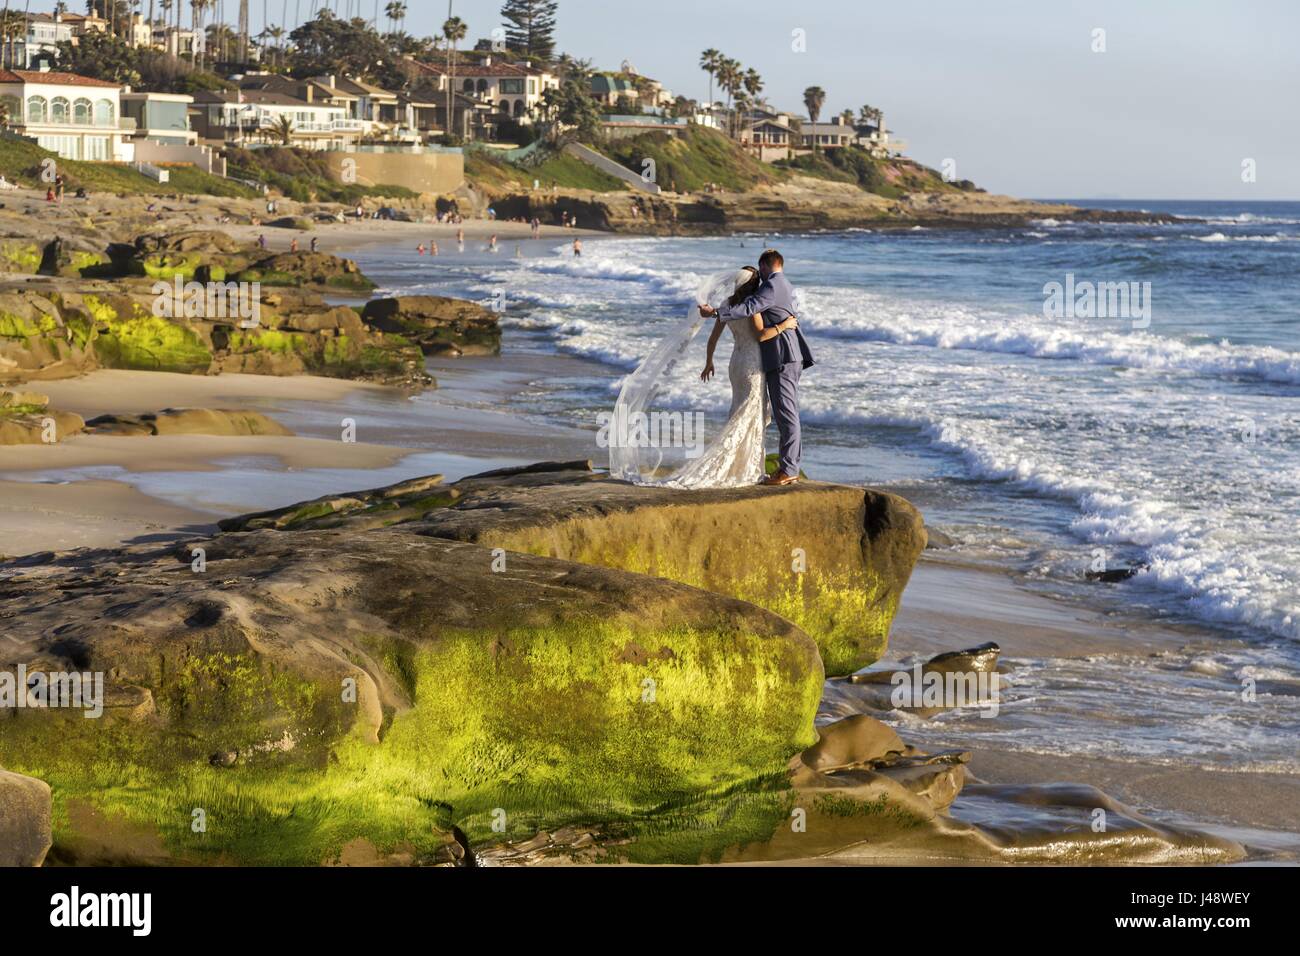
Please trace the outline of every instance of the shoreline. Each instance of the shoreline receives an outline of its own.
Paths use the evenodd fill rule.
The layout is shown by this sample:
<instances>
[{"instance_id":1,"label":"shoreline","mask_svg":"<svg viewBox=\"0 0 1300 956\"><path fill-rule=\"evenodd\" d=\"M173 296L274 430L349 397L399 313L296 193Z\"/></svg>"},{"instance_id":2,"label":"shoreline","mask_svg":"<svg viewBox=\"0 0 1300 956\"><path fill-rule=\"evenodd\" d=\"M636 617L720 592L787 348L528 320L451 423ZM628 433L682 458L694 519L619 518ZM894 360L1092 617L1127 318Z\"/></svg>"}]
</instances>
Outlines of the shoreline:
<instances>
[{"instance_id":1,"label":"shoreline","mask_svg":"<svg viewBox=\"0 0 1300 956\"><path fill-rule=\"evenodd\" d=\"M347 446L322 438L217 438L210 436L160 436L149 438L81 436L55 451L71 452L59 462L0 457L0 488L6 492L3 522L36 551L173 540L211 532L218 518L311 497L289 490L275 499L247 498L247 507L222 512L190 507L162 495L151 495L128 480L87 478L66 484L13 480L16 473L48 472L53 468L124 468L134 479L152 470L221 477L224 462L257 457L279 462L267 472L334 471L343 463L354 480L323 489L339 493L430 473L425 450L380 443ZM895 621L888 656L931 655L994 640L1007 658L1049 659L1159 653L1192 640L1194 630L1126 616L1120 622L1019 585L1014 574L967 563L943 552L927 552L917 564ZM1300 844L1300 818L1290 807L1299 806L1300 779L1285 774L1214 771L1129 759L1032 753L963 742L960 727L949 733L952 745L971 750L972 779L999 787L1061 781L1089 783L1145 811L1185 826L1266 832L1249 838L1285 847ZM423 410L446 431L437 443L462 451L457 434L477 435L475 464L459 474L537 459L539 448L521 449L519 436L531 427L508 416L484 411L497 397L549 372L530 355L508 354L502 358L448 359L429 363L445 384ZM178 378L192 396L237 400L282 415L306 398L365 396L391 400L393 389L336 380L177 376L144 372L103 372L49 385L74 408L93 410L112 404L129 409L152 407L160 390L176 396ZM555 459L580 451L587 434L577 430L567 437Z\"/></svg>"},{"instance_id":2,"label":"shoreline","mask_svg":"<svg viewBox=\"0 0 1300 956\"><path fill-rule=\"evenodd\" d=\"M553 359L508 351L503 356L428 360L441 386L416 396L419 406L398 389L347 380L243 375L187 376L148 372L99 371L79 378L35 383L58 408L86 415L153 411L172 405L236 405L260 411L295 428L293 438L181 436L138 438L78 436L64 445L37 449L28 446L0 449L1 520L7 532L0 555L17 540L37 551L169 540L210 532L217 518L312 498L274 476L313 471L334 482L324 493L372 487L446 468L453 476L546 458L589 457L591 435L581 429L544 428L512 411L493 411L503 397L557 372L561 363L604 364L557 354ZM923 554L904 596L891 639L889 654L934 654L995 640L1008 657L1055 658L1158 652L1188 641L1190 629L1166 627L1155 621L1115 623L1017 584L1014 574L964 564L941 552ZM1080 779L1154 814L1165 814L1195 828L1276 829L1270 836L1283 848L1300 845L1300 818L1294 810L1300 778L1283 774L1168 766L1149 761L1030 753L980 745L973 745L970 770L979 781L1006 786ZM254 458L275 463L256 470L277 487L277 497L260 497L250 489L238 511L212 511L144 490L142 484L102 477L103 469L122 469L134 480L147 472L221 476ZM365 440L351 445L323 436L330 427L324 416L342 407L363 407L371 418L358 417ZM358 242L340 233L338 249L393 244L392 226L401 226L410 237L429 234L429 224L383 223L375 235ZM70 484L13 480L16 474L81 471ZM404 414L420 421L429 446L396 443L406 428ZM357 480L339 485L341 471Z\"/></svg>"}]
</instances>

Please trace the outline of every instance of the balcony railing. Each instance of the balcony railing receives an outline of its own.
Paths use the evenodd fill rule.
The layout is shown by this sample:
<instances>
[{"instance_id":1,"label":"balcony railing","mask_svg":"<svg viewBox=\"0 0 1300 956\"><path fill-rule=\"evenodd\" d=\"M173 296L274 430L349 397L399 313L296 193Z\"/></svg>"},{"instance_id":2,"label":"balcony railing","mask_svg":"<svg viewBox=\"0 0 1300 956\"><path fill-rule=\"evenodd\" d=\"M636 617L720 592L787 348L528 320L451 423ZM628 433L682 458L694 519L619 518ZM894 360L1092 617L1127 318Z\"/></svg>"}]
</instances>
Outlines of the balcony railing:
<instances>
[{"instance_id":1,"label":"balcony railing","mask_svg":"<svg viewBox=\"0 0 1300 956\"><path fill-rule=\"evenodd\" d=\"M43 118L29 118L24 121L24 125L37 126L44 126L65 127L71 130L109 130L132 131L136 130L138 124L134 118L122 117L106 121L93 118L90 122L78 122L73 119L53 119L47 116Z\"/></svg>"},{"instance_id":2,"label":"balcony railing","mask_svg":"<svg viewBox=\"0 0 1300 956\"><path fill-rule=\"evenodd\" d=\"M292 121L292 133L302 133L364 132L367 127L367 121L348 119L323 122L306 122ZM246 130L271 130L279 128L280 114L264 114L254 117L247 116L227 119L225 126Z\"/></svg>"}]
</instances>

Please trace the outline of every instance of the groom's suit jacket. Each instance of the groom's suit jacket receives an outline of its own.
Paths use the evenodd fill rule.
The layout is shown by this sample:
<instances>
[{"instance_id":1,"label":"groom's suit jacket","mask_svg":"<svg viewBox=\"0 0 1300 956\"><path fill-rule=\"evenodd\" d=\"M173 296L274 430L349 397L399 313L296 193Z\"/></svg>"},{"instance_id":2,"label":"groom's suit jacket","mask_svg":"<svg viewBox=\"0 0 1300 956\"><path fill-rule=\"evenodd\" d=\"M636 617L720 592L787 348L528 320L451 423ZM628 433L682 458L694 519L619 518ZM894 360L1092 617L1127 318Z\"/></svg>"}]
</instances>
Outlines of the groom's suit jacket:
<instances>
[{"instance_id":1,"label":"groom's suit jacket","mask_svg":"<svg viewBox=\"0 0 1300 956\"><path fill-rule=\"evenodd\" d=\"M753 295L733 306L725 304L718 309L718 316L724 320L731 320L762 313L764 327L775 326L788 317L795 314L793 288L783 272L774 272L765 278ZM800 362L804 369L811 367L814 361L801 329L796 328L760 343L762 366L765 372L775 371L791 363Z\"/></svg>"}]
</instances>

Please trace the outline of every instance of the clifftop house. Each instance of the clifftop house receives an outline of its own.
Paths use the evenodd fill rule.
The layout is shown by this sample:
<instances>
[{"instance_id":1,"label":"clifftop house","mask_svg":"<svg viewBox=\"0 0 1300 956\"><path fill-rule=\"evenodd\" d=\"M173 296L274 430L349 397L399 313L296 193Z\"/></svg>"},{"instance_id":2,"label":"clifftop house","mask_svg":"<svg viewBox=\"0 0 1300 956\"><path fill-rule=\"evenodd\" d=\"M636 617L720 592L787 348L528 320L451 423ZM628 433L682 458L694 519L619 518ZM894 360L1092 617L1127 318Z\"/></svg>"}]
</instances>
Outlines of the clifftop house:
<instances>
[{"instance_id":1,"label":"clifftop house","mask_svg":"<svg viewBox=\"0 0 1300 956\"><path fill-rule=\"evenodd\" d=\"M412 61L422 77L430 81L444 96L450 82L453 90L467 98L495 108L497 113L523 123L531 123L540 105L544 90L559 87L558 78L545 69L533 66L530 62L518 64L497 60L488 55L480 63L455 63L450 74L445 63Z\"/></svg>"},{"instance_id":2,"label":"clifftop house","mask_svg":"<svg viewBox=\"0 0 1300 956\"><path fill-rule=\"evenodd\" d=\"M128 162L135 157L131 139L135 124L121 115L119 84L64 72L0 69L0 95L9 105L10 127L16 134L32 138L42 147L68 159Z\"/></svg>"}]
</instances>

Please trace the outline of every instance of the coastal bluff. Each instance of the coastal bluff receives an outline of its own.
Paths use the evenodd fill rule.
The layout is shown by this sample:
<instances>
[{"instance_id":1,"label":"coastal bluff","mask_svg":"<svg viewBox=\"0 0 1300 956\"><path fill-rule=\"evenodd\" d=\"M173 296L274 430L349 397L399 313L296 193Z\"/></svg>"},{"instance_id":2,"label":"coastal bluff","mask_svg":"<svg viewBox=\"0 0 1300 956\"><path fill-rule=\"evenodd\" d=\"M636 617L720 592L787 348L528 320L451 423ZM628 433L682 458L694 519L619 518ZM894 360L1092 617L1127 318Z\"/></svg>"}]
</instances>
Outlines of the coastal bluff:
<instances>
[{"instance_id":1,"label":"coastal bluff","mask_svg":"<svg viewBox=\"0 0 1300 956\"><path fill-rule=\"evenodd\" d=\"M810 482L794 487L673 492L614 481L585 462L545 463L475 475L447 485L437 474L223 521L220 533L172 544L33 555L0 563L0 614L7 620L0 672L104 675L99 717L73 707L0 708L0 750L8 771L45 782L53 795L51 862L67 864L533 864L555 862L758 862L816 857L1012 861L1049 859L1065 841L1078 861L1216 862L1239 857L1235 844L1153 826L1089 788L995 790L984 798L1022 820L1043 805L1108 805L1118 823L1108 836L1035 819L1019 833L952 819L946 812L968 781L965 752L921 753L867 714L816 727L827 673L849 673L883 654L894 610L927 537L919 512L901 498L863 488Z\"/></svg>"}]
</instances>

